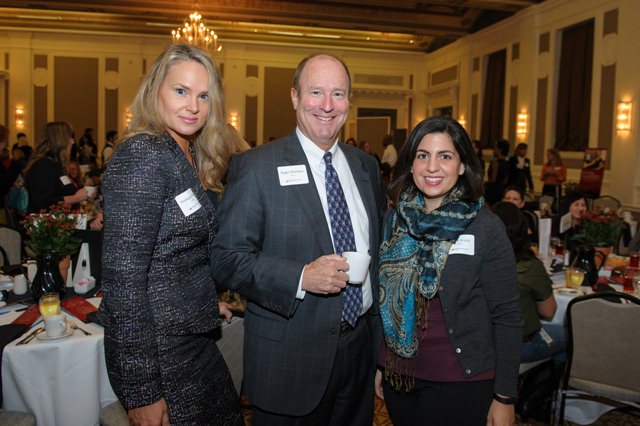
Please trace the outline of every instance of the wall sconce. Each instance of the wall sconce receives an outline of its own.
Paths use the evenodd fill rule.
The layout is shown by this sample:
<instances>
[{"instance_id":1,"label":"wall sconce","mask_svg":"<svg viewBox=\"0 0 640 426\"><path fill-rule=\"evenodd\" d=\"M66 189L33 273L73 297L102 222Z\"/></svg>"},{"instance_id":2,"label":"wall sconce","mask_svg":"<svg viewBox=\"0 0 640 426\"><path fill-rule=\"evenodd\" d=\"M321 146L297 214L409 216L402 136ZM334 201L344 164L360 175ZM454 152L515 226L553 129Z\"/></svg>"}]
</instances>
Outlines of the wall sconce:
<instances>
[{"instance_id":1,"label":"wall sconce","mask_svg":"<svg viewBox=\"0 0 640 426\"><path fill-rule=\"evenodd\" d=\"M125 122L127 128L130 124L132 120L132 114L128 108L127 109L125 113Z\"/></svg>"},{"instance_id":2,"label":"wall sconce","mask_svg":"<svg viewBox=\"0 0 640 426\"><path fill-rule=\"evenodd\" d=\"M237 130L239 130L239 118L237 113L231 113L229 119L230 124Z\"/></svg>"},{"instance_id":3,"label":"wall sconce","mask_svg":"<svg viewBox=\"0 0 640 426\"><path fill-rule=\"evenodd\" d=\"M464 117L465 116L460 116L457 121L466 131L466 121Z\"/></svg>"},{"instance_id":4,"label":"wall sconce","mask_svg":"<svg viewBox=\"0 0 640 426\"><path fill-rule=\"evenodd\" d=\"M522 112L517 114L516 121L516 136L517 140L522 141L526 140L527 136L528 128L528 113Z\"/></svg>"},{"instance_id":5,"label":"wall sconce","mask_svg":"<svg viewBox=\"0 0 640 426\"><path fill-rule=\"evenodd\" d=\"M616 125L616 130L621 131L629 131L631 128L631 112L632 106L630 101L622 101L617 104Z\"/></svg>"},{"instance_id":6,"label":"wall sconce","mask_svg":"<svg viewBox=\"0 0 640 426\"><path fill-rule=\"evenodd\" d=\"M15 125L16 129L21 130L24 128L25 120L24 122L24 117L25 109L23 106L19 105L15 107Z\"/></svg>"}]
</instances>

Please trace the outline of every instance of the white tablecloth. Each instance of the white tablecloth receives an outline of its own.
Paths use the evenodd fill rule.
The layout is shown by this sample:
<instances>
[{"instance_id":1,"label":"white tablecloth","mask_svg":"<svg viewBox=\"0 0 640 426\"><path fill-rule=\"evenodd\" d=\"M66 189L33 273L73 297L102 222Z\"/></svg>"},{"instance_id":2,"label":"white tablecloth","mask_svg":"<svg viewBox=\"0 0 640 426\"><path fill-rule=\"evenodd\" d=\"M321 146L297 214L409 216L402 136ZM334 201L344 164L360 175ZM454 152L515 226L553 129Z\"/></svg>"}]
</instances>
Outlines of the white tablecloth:
<instances>
[{"instance_id":1,"label":"white tablecloth","mask_svg":"<svg viewBox=\"0 0 640 426\"><path fill-rule=\"evenodd\" d=\"M105 363L102 327L90 324L84 324L76 319L79 326L93 334L86 337L79 329L71 336L56 340L40 340L36 338L26 345L16 346L18 339L6 346L2 356L2 388L5 410L30 412L35 415L38 426L87 426L99 424L99 415L101 408L117 400L108 380Z\"/></svg>"}]
</instances>

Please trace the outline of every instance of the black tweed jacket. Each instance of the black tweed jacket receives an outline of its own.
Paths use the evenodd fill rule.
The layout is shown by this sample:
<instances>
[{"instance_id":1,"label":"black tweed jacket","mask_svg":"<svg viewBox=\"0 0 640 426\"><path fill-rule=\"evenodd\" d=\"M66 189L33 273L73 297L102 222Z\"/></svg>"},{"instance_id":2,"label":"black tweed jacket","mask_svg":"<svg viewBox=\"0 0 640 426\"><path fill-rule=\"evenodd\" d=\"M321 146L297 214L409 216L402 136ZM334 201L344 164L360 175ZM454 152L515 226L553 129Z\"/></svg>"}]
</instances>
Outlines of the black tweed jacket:
<instances>
[{"instance_id":1,"label":"black tweed jacket","mask_svg":"<svg viewBox=\"0 0 640 426\"><path fill-rule=\"evenodd\" d=\"M110 381L116 394L127 408L147 405L157 401L162 395L157 335L184 336L209 332L219 325L217 299L215 288L209 265L209 247L217 228L217 217L214 206L178 145L168 134L160 138L148 135L138 135L124 142L111 159L103 179L103 191L105 203L102 269L103 300L100 309L100 316L105 326L105 352ZM187 216L183 212L175 197L189 193L193 193L200 207Z\"/></svg>"}]
</instances>

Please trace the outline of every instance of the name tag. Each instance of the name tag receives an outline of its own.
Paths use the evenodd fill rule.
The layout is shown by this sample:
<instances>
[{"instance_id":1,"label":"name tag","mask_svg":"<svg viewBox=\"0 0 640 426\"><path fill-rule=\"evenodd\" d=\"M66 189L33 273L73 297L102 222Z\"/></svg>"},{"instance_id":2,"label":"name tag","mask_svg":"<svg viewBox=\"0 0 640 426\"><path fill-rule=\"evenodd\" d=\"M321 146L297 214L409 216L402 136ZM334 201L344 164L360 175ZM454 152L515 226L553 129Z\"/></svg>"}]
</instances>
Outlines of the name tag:
<instances>
[{"instance_id":1,"label":"name tag","mask_svg":"<svg viewBox=\"0 0 640 426\"><path fill-rule=\"evenodd\" d=\"M65 175L61 176L59 177L61 178L59 178L61 182L64 186L71 184L71 181L69 177Z\"/></svg>"},{"instance_id":2,"label":"name tag","mask_svg":"<svg viewBox=\"0 0 640 426\"><path fill-rule=\"evenodd\" d=\"M277 168L279 177L279 181L281 186L285 186L307 184L309 183L308 175L307 174L306 167L303 163L303 165L281 166Z\"/></svg>"},{"instance_id":3,"label":"name tag","mask_svg":"<svg viewBox=\"0 0 640 426\"><path fill-rule=\"evenodd\" d=\"M201 208L201 205L192 190L190 188L175 197L177 203L185 216L186 218Z\"/></svg>"},{"instance_id":4,"label":"name tag","mask_svg":"<svg viewBox=\"0 0 640 426\"><path fill-rule=\"evenodd\" d=\"M449 255L456 254L461 254L474 256L475 252L475 236L468 234L461 234L458 238L454 245L453 245L449 251Z\"/></svg>"}]
</instances>

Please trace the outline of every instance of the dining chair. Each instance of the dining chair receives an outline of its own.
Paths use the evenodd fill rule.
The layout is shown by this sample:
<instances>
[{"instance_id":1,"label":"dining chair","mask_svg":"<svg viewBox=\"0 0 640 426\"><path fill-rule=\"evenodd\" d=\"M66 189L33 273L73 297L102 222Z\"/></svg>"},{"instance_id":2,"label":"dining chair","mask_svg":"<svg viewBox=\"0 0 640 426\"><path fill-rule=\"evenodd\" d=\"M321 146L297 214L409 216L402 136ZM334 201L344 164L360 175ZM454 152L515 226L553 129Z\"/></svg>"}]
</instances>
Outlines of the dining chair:
<instances>
[{"instance_id":1,"label":"dining chair","mask_svg":"<svg viewBox=\"0 0 640 426\"><path fill-rule=\"evenodd\" d=\"M0 252L2 255L0 258L1 266L5 273L9 273L15 270L20 269L22 256L22 236L18 230L7 226L0 226Z\"/></svg>"},{"instance_id":2,"label":"dining chair","mask_svg":"<svg viewBox=\"0 0 640 426\"><path fill-rule=\"evenodd\" d=\"M604 195L597 198L593 200L592 207L593 210L610 208L610 210L615 211L620 208L621 202L616 198L608 195Z\"/></svg>"},{"instance_id":3,"label":"dining chair","mask_svg":"<svg viewBox=\"0 0 640 426\"><path fill-rule=\"evenodd\" d=\"M568 331L567 364L563 378L557 394L553 425L563 425L567 399L599 399L613 406L640 412L640 364L638 360L640 356L640 326L640 299L628 294L616 292L614 293L595 293L575 298L569 302L566 316Z\"/></svg>"}]
</instances>

